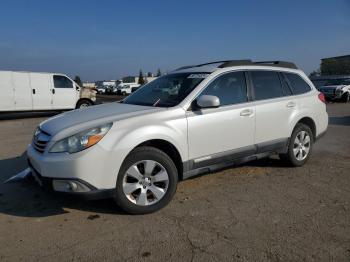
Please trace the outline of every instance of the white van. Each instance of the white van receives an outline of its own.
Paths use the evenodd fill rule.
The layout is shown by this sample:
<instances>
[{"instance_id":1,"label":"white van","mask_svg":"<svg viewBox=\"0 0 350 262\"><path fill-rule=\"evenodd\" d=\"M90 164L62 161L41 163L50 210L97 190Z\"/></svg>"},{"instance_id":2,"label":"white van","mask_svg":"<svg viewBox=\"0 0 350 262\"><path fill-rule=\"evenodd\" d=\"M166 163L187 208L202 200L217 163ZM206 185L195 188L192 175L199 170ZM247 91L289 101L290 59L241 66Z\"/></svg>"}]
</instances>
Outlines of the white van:
<instances>
[{"instance_id":1,"label":"white van","mask_svg":"<svg viewBox=\"0 0 350 262\"><path fill-rule=\"evenodd\" d=\"M96 98L94 95L90 95L86 96L85 91L82 97L82 88L64 74L27 72L0 71L0 112L17 111L55 110L66 110L89 106L95 102Z\"/></svg>"}]
</instances>

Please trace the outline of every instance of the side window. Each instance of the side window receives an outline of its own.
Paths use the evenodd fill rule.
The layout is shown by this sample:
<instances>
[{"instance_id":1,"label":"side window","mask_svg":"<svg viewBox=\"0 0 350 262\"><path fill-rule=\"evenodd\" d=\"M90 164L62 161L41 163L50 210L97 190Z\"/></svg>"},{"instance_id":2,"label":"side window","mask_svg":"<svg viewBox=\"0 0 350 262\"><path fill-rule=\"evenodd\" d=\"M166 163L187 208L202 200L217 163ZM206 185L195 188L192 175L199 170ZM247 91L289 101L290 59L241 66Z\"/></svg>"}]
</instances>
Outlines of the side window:
<instances>
[{"instance_id":1,"label":"side window","mask_svg":"<svg viewBox=\"0 0 350 262\"><path fill-rule=\"evenodd\" d=\"M282 89L281 82L280 80L277 72L269 71L251 71L251 75L254 89L255 100L261 100L281 97L284 96Z\"/></svg>"},{"instance_id":2,"label":"side window","mask_svg":"<svg viewBox=\"0 0 350 262\"><path fill-rule=\"evenodd\" d=\"M67 78L68 77L58 75L54 75L53 77L54 81L54 87L57 88L73 88L73 82Z\"/></svg>"},{"instance_id":3,"label":"side window","mask_svg":"<svg viewBox=\"0 0 350 262\"><path fill-rule=\"evenodd\" d=\"M294 94L302 94L307 92L311 90L310 86L302 79L299 75L291 73L284 73L284 74L287 78L288 79L291 86Z\"/></svg>"},{"instance_id":4,"label":"side window","mask_svg":"<svg viewBox=\"0 0 350 262\"><path fill-rule=\"evenodd\" d=\"M219 97L221 106L236 104L246 102L247 100L247 92L246 81L244 72L232 72L219 77L209 84L201 94L202 95L213 95Z\"/></svg>"}]
</instances>

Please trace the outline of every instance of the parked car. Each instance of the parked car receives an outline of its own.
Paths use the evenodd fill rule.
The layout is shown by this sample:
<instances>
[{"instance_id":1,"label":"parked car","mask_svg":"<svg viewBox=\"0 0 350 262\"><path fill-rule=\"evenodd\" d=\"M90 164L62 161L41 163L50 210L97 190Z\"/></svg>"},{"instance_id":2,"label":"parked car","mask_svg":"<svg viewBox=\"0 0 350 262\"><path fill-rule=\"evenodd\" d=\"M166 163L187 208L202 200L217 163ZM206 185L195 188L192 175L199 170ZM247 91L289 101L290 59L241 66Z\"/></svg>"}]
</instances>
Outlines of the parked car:
<instances>
[{"instance_id":1,"label":"parked car","mask_svg":"<svg viewBox=\"0 0 350 262\"><path fill-rule=\"evenodd\" d=\"M105 94L105 87L103 86L98 86L97 89L97 93L100 94Z\"/></svg>"},{"instance_id":2,"label":"parked car","mask_svg":"<svg viewBox=\"0 0 350 262\"><path fill-rule=\"evenodd\" d=\"M117 88L117 94L120 95L124 95L122 96L128 95L132 93L132 89L134 88L138 88L142 85L134 83L133 83L124 83L120 84Z\"/></svg>"},{"instance_id":3,"label":"parked car","mask_svg":"<svg viewBox=\"0 0 350 262\"><path fill-rule=\"evenodd\" d=\"M4 71L0 71L0 112L17 111L57 110L64 110L85 107L92 105L96 100L96 92L89 89L85 89L81 87L67 76L63 74L26 72Z\"/></svg>"},{"instance_id":4,"label":"parked car","mask_svg":"<svg viewBox=\"0 0 350 262\"><path fill-rule=\"evenodd\" d=\"M136 91L140 88L142 87L140 86L134 86L136 87L132 87L131 90L132 93Z\"/></svg>"},{"instance_id":5,"label":"parked car","mask_svg":"<svg viewBox=\"0 0 350 262\"><path fill-rule=\"evenodd\" d=\"M35 132L32 143L27 148L28 162L34 176L40 184L55 191L94 198L113 197L118 205L127 212L133 214L141 214L153 212L167 205L175 193L178 181L203 173L210 172L239 163L266 157L276 154L292 166L303 166L310 157L314 143L327 130L328 122L324 95L317 91L307 76L292 63L284 62L253 62L249 60L216 62L180 68L149 83L120 102L99 105L83 110L68 112L47 120L40 124Z\"/></svg>"},{"instance_id":6,"label":"parked car","mask_svg":"<svg viewBox=\"0 0 350 262\"><path fill-rule=\"evenodd\" d=\"M350 101L350 78L341 78L337 79L331 79L329 80L322 86L319 89L325 96L327 100L332 100L345 102L345 103Z\"/></svg>"}]
</instances>

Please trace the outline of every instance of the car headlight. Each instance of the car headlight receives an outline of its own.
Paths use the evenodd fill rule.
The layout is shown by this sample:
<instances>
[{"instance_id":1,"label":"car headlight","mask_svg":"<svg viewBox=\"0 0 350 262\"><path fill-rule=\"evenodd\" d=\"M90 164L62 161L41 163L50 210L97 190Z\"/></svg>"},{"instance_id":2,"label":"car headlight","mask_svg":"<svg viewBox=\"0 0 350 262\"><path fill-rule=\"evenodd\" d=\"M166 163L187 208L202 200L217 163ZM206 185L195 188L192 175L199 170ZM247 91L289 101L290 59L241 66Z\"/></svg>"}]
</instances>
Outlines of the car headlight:
<instances>
[{"instance_id":1,"label":"car headlight","mask_svg":"<svg viewBox=\"0 0 350 262\"><path fill-rule=\"evenodd\" d=\"M53 147L50 149L50 153L60 153L64 152L71 153L75 153L81 151L90 147L96 144L105 136L112 126L114 124L110 123L108 124L102 125L79 133L69 137L63 139L55 143Z\"/></svg>"}]
</instances>

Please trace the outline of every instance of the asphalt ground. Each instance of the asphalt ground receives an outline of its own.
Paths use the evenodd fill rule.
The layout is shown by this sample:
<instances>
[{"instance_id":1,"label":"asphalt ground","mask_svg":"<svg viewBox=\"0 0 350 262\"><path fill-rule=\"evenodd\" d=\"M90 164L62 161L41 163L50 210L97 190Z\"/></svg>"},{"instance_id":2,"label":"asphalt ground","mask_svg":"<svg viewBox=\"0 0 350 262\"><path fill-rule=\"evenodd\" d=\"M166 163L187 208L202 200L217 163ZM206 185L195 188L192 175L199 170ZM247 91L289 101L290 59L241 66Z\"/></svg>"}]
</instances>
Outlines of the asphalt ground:
<instances>
[{"instance_id":1,"label":"asphalt ground","mask_svg":"<svg viewBox=\"0 0 350 262\"><path fill-rule=\"evenodd\" d=\"M43 191L31 180L10 184L0 184L0 261L350 261L350 104L335 103L327 106L330 122L327 134L317 142L310 160L305 166L298 168L290 168L274 157L254 162L180 182L175 197L167 207L156 213L142 216L131 216L124 213L111 200L85 201L71 197L64 197ZM25 147L31 140L35 127L54 113L42 114L17 115L0 120L0 182L26 168Z\"/></svg>"}]
</instances>

